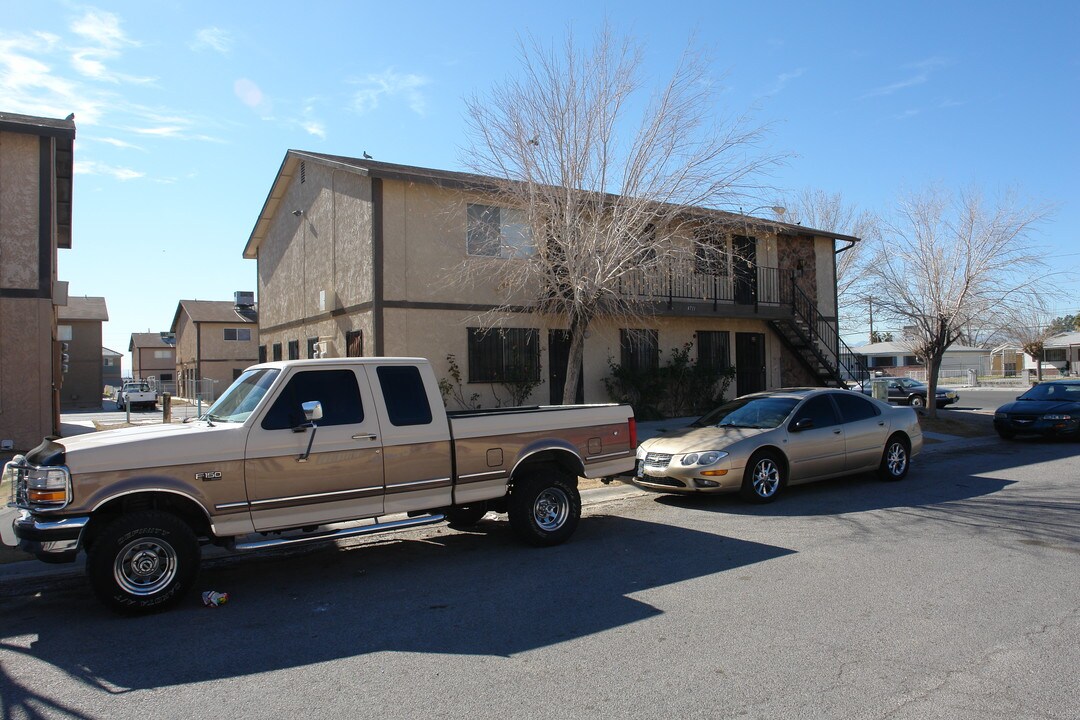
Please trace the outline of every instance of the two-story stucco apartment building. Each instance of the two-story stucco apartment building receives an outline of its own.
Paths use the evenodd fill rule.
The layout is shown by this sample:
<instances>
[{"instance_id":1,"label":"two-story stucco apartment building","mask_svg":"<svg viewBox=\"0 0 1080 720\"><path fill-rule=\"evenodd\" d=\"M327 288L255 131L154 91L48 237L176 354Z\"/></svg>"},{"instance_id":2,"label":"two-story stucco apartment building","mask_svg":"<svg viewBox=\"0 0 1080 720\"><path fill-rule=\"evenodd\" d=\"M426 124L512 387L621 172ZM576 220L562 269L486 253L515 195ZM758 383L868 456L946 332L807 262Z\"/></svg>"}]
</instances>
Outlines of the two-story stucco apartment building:
<instances>
[{"instance_id":1,"label":"two-story stucco apartment building","mask_svg":"<svg viewBox=\"0 0 1080 720\"><path fill-rule=\"evenodd\" d=\"M109 319L105 297L82 297L70 296L66 304L57 308L57 336L66 352L66 367L61 368L62 380L60 406L61 410L95 408L101 409L104 385L103 368L102 325Z\"/></svg>"},{"instance_id":2,"label":"two-story stucco apartment building","mask_svg":"<svg viewBox=\"0 0 1080 720\"><path fill-rule=\"evenodd\" d=\"M248 303L219 301L181 300L178 304L170 329L175 339L175 367L178 395L212 401L223 391L249 366L258 361L256 317L254 307ZM253 295L249 293L236 293L238 301L244 296Z\"/></svg>"},{"instance_id":3,"label":"two-story stucco apartment building","mask_svg":"<svg viewBox=\"0 0 1080 720\"><path fill-rule=\"evenodd\" d=\"M57 249L71 247L73 145L76 132L74 121L0 113L0 448L26 449L36 446L45 435L58 434L61 375L59 341L57 337L56 305L66 303L67 285L57 280Z\"/></svg>"},{"instance_id":4,"label":"two-story stucco apartment building","mask_svg":"<svg viewBox=\"0 0 1080 720\"><path fill-rule=\"evenodd\" d=\"M482 190L485 179L480 176L306 152L288 151L246 245L243 257L257 260L260 356L269 359L324 356L383 355L423 356L432 360L438 377L448 377L447 354L455 355L468 391L479 393L485 406L494 405L489 379L502 377L522 364L543 369L531 402L560 401L567 346L565 322L531 312L527 306L494 316L489 311L506 304L508 290L484 280L461 284L458 269L474 255L489 262L490 247L481 240L500 216ZM711 239L723 264L691 262L660 277L640 277L627 280L624 291L648 302L651 311L631 326L611 320L593 321L585 342L581 398L587 402L608 401L604 383L611 361L654 363L672 349L693 341L698 362L736 367L738 394L774 387L826 383L839 379L836 322L835 252L838 239L849 245L857 239L800 226L758 221L722 213L739 232ZM512 220L512 213L503 210L502 232Z\"/></svg>"}]
</instances>

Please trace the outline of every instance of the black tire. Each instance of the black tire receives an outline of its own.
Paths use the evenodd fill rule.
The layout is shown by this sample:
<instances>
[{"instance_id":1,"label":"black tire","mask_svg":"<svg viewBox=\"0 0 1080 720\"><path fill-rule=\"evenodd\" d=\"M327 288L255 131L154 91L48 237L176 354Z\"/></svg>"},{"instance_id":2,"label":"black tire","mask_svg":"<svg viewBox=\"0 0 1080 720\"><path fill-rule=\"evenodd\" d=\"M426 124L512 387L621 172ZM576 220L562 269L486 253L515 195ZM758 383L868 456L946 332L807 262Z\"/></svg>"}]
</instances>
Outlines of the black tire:
<instances>
[{"instance_id":1,"label":"black tire","mask_svg":"<svg viewBox=\"0 0 1080 720\"><path fill-rule=\"evenodd\" d=\"M922 408L926 406L926 399L921 396L917 395L912 395L909 400L909 405L914 408Z\"/></svg>"},{"instance_id":2,"label":"black tire","mask_svg":"<svg viewBox=\"0 0 1080 720\"><path fill-rule=\"evenodd\" d=\"M910 466L910 443L906 438L900 435L893 435L887 440L878 471L879 478L886 481L899 481L907 476Z\"/></svg>"},{"instance_id":3,"label":"black tire","mask_svg":"<svg viewBox=\"0 0 1080 720\"><path fill-rule=\"evenodd\" d=\"M761 504L771 502L783 491L787 483L787 474L783 458L777 453L773 451L763 450L752 455L745 468L743 481L740 491L740 496L747 501Z\"/></svg>"},{"instance_id":4,"label":"black tire","mask_svg":"<svg viewBox=\"0 0 1080 720\"><path fill-rule=\"evenodd\" d=\"M487 514L488 509L486 503L479 503L477 504L456 506L446 509L444 514L450 526L457 528L466 528L474 526Z\"/></svg>"},{"instance_id":5,"label":"black tire","mask_svg":"<svg viewBox=\"0 0 1080 720\"><path fill-rule=\"evenodd\" d=\"M200 555L197 539L188 525L174 515L157 511L143 511L119 517L108 525L98 534L90 548L87 561L87 572L93 591L104 604L120 614L138 614L158 611L180 600L193 585L198 571Z\"/></svg>"},{"instance_id":6,"label":"black tire","mask_svg":"<svg viewBox=\"0 0 1080 720\"><path fill-rule=\"evenodd\" d=\"M566 541L574 532L579 522L581 510L581 499L574 478L554 467L546 467L541 470L533 470L515 480L508 500L507 509L511 526L522 541L540 547L557 545Z\"/></svg>"}]
</instances>

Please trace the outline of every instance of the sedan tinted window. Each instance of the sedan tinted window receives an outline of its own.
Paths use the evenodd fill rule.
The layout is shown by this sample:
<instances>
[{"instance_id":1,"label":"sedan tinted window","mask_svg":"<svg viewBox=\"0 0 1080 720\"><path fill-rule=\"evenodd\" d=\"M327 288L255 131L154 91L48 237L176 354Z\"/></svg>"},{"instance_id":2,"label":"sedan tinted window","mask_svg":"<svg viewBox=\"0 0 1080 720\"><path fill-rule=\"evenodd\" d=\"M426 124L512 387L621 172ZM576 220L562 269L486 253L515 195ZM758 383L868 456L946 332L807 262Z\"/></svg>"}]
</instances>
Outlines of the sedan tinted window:
<instances>
[{"instance_id":1,"label":"sedan tinted window","mask_svg":"<svg viewBox=\"0 0 1080 720\"><path fill-rule=\"evenodd\" d=\"M846 423L872 418L881 414L879 408L869 401L860 396L850 393L836 393L831 395L839 407L842 421Z\"/></svg>"},{"instance_id":2,"label":"sedan tinted window","mask_svg":"<svg viewBox=\"0 0 1080 720\"><path fill-rule=\"evenodd\" d=\"M827 395L818 395L807 400L796 412L793 421L797 422L804 419L812 419L814 429L836 425L838 421L834 407Z\"/></svg>"}]
</instances>

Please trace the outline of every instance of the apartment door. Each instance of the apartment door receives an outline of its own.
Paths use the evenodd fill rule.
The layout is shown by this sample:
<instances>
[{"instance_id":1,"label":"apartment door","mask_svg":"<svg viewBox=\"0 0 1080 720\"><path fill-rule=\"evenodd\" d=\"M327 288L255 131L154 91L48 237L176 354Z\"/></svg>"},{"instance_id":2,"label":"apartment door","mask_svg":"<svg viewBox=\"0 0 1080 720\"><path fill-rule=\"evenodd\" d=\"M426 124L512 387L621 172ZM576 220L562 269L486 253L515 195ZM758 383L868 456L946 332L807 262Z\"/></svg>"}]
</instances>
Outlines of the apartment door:
<instances>
[{"instance_id":1,"label":"apartment door","mask_svg":"<svg viewBox=\"0 0 1080 720\"><path fill-rule=\"evenodd\" d=\"M736 332L735 347L735 361L737 392L739 396L762 391L766 389L766 372L765 335L761 333L754 333Z\"/></svg>"},{"instance_id":2,"label":"apartment door","mask_svg":"<svg viewBox=\"0 0 1080 720\"><path fill-rule=\"evenodd\" d=\"M741 236L735 236L732 241L732 254L734 293L735 304L752 305L756 303L758 290L757 283L756 238Z\"/></svg>"},{"instance_id":3,"label":"apartment door","mask_svg":"<svg viewBox=\"0 0 1080 720\"><path fill-rule=\"evenodd\" d=\"M548 353L550 404L562 404L565 386L567 365L570 351L570 332L565 330L549 330ZM579 367L578 383L575 402L579 404L584 403L583 390L583 367Z\"/></svg>"}]
</instances>

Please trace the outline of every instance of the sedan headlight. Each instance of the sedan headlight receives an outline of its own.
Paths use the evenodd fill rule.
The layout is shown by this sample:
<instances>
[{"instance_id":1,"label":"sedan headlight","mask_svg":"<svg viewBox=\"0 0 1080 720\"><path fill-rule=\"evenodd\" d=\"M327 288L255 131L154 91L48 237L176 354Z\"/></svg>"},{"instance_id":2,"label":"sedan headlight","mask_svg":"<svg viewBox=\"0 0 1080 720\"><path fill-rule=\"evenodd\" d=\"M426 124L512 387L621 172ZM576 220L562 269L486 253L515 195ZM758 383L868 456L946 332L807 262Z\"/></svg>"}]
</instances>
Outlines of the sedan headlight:
<instances>
[{"instance_id":1,"label":"sedan headlight","mask_svg":"<svg viewBox=\"0 0 1080 720\"><path fill-rule=\"evenodd\" d=\"M997 419L1005 419L1007 418L1007 414L1003 412L995 412L994 414L994 418Z\"/></svg>"},{"instance_id":2,"label":"sedan headlight","mask_svg":"<svg viewBox=\"0 0 1080 720\"><path fill-rule=\"evenodd\" d=\"M728 453L723 451L705 451L707 452L692 453L685 455L681 460L682 465L686 466L697 465L710 465L728 456Z\"/></svg>"},{"instance_id":3,"label":"sedan headlight","mask_svg":"<svg viewBox=\"0 0 1080 720\"><path fill-rule=\"evenodd\" d=\"M1044 420L1053 421L1068 421L1072 419L1072 416L1068 414L1048 414L1044 416Z\"/></svg>"}]
</instances>

